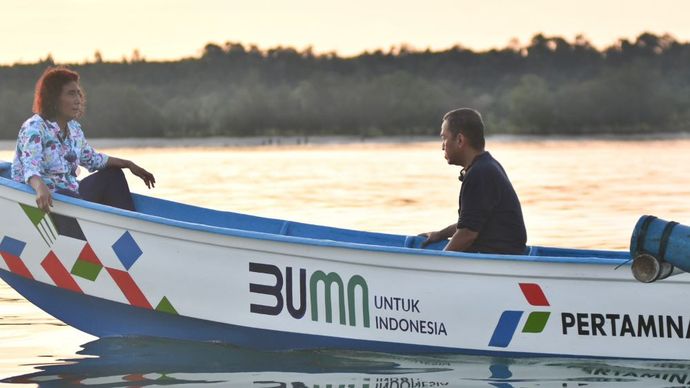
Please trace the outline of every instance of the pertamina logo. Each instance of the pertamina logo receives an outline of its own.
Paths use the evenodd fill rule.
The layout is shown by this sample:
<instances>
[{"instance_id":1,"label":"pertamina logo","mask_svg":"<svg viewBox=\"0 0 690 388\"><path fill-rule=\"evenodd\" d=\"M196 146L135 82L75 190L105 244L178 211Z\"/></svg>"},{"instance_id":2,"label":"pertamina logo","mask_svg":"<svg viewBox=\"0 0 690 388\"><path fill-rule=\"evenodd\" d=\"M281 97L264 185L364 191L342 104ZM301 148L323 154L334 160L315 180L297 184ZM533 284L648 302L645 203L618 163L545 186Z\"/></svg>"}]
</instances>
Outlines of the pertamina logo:
<instances>
[{"instance_id":1,"label":"pertamina logo","mask_svg":"<svg viewBox=\"0 0 690 388\"><path fill-rule=\"evenodd\" d=\"M506 348L510 344L525 311L506 310L502 313L490 340L489 346ZM540 307L546 307L550 306L548 301L540 286L534 283L519 283L520 288L528 303L533 306ZM547 311L531 311L522 329L522 333L541 333L544 329L551 313Z\"/></svg>"}]
</instances>

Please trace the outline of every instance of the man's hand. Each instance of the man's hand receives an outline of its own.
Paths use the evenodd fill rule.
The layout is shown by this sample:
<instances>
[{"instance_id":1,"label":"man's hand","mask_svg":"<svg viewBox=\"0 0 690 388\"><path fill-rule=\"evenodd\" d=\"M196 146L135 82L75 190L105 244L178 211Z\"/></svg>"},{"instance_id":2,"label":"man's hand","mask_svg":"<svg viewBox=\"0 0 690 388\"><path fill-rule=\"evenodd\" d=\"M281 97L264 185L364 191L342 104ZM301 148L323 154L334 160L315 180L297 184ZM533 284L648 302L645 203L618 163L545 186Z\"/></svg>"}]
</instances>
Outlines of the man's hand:
<instances>
[{"instance_id":1,"label":"man's hand","mask_svg":"<svg viewBox=\"0 0 690 388\"><path fill-rule=\"evenodd\" d=\"M447 238L441 232L437 231L432 231L434 232L429 232L420 234L419 236L426 237L426 240L422 242L421 247L424 248L429 245L443 240Z\"/></svg>"},{"instance_id":2,"label":"man's hand","mask_svg":"<svg viewBox=\"0 0 690 388\"><path fill-rule=\"evenodd\" d=\"M455 232L457 228L456 224L452 224L442 230L430 232L419 234L427 239L421 244L421 248L424 248L429 245L437 242L445 240L451 237Z\"/></svg>"}]
</instances>

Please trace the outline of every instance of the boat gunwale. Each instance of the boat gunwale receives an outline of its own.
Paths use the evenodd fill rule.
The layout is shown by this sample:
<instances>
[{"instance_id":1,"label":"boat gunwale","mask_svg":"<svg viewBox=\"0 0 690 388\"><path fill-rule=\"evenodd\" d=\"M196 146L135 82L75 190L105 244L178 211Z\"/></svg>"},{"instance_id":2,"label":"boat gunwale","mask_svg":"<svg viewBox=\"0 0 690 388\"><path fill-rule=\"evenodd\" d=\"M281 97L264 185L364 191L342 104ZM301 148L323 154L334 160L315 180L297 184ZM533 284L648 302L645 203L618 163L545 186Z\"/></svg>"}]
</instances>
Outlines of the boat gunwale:
<instances>
[{"instance_id":1,"label":"boat gunwale","mask_svg":"<svg viewBox=\"0 0 690 388\"><path fill-rule=\"evenodd\" d=\"M379 245L312 238L216 226L186 221L133 211L116 208L60 194L54 192L53 199L78 207L147 222L175 227L183 229L228 236L284 243L290 243L321 247L343 248L367 251L430 256L457 259L506 261L544 263L581 264L616 265L628 265L629 260L620 258L569 256L508 255L504 254L487 254L443 251L385 245ZM0 177L0 185L15 190L30 194L35 194L29 186L4 177ZM221 211L138 194L135 194L142 197L164 202L183 205L220 213L245 214ZM599 252L619 254L624 251L584 250L565 248L555 248L568 252L582 251L595 253ZM257 216L247 215L258 219L273 220L288 222L292 221ZM349 229L349 231L365 233L369 232ZM315 227L321 225L307 224ZM404 235L388 235L404 237Z\"/></svg>"}]
</instances>

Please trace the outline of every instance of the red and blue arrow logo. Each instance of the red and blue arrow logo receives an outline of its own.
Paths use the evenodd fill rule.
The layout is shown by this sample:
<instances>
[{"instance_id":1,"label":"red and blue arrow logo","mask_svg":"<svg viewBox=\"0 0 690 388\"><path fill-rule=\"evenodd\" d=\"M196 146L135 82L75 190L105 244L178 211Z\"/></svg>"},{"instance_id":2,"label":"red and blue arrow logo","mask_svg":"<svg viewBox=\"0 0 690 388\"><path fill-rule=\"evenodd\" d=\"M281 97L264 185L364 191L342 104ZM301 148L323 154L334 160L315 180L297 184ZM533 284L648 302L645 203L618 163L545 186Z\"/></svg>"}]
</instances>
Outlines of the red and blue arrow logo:
<instances>
[{"instance_id":1,"label":"red and blue arrow logo","mask_svg":"<svg viewBox=\"0 0 690 388\"><path fill-rule=\"evenodd\" d=\"M490 340L489 346L496 347L506 347L510 344L519 324L524 311L507 310L502 313ZM528 303L533 306L542 307L548 307L550 305L544 293L539 285L534 283L519 283L520 288ZM549 318L551 312L543 311L535 311L530 313L522 329L522 333L541 333L544 329Z\"/></svg>"}]
</instances>

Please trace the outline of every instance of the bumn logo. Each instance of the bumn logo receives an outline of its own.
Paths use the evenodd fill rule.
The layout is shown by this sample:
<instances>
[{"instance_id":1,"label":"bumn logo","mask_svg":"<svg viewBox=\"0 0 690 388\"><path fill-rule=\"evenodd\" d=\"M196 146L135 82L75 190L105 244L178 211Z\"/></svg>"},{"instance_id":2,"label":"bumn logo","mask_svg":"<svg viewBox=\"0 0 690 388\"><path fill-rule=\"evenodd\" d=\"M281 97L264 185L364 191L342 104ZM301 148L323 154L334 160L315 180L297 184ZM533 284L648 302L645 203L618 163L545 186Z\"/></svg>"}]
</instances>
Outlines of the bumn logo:
<instances>
[{"instance_id":1,"label":"bumn logo","mask_svg":"<svg viewBox=\"0 0 690 388\"><path fill-rule=\"evenodd\" d=\"M302 319L307 311L306 298L307 290L309 294L310 313L312 321L319 321L319 308L321 299L325 312L325 322L333 323L333 302L332 295L334 287L336 291L339 317L339 324L355 326L357 322L356 315L357 308L356 290L358 286L362 295L361 299L362 323L364 327L370 327L369 301L368 286L365 279L359 275L351 276L346 285L343 281L341 276L335 272L326 273L319 270L311 274L307 288L307 271L303 268L299 268L299 296L296 306L293 293L293 267L285 267L285 277L279 267L268 264L249 262L249 272L271 275L276 279L270 284L249 283L250 292L272 296L277 300L274 306L250 303L250 311L253 313L271 315L280 315L286 303L289 314L296 319ZM347 292L347 305L346 303L345 292ZM323 290L323 294L320 294L319 290ZM283 293L285 287L285 298Z\"/></svg>"},{"instance_id":2,"label":"bumn logo","mask_svg":"<svg viewBox=\"0 0 690 388\"><path fill-rule=\"evenodd\" d=\"M507 310L502 313L495 329L489 343L489 346L506 348L510 343L518 326L524 311ZM520 288L528 303L533 306L542 307L546 307L550 306L548 301L540 286L534 283L519 283ZM544 329L549 318L551 312L543 311L535 311L530 313L522 330L523 333L541 333Z\"/></svg>"}]
</instances>

